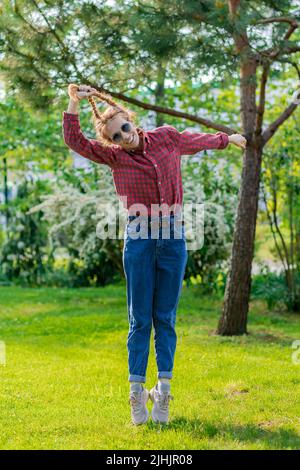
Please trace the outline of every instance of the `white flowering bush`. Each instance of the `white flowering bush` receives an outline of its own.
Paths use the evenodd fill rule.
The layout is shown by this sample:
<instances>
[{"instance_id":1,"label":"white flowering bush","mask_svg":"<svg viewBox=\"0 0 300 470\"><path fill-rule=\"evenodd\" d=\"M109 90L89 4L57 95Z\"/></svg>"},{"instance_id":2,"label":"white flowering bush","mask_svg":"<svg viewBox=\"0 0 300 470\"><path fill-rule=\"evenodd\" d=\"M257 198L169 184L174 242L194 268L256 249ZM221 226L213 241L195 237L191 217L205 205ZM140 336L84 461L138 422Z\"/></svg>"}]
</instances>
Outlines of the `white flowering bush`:
<instances>
[{"instance_id":1,"label":"white flowering bush","mask_svg":"<svg viewBox=\"0 0 300 470\"><path fill-rule=\"evenodd\" d=\"M225 281L224 277L220 280L220 273L224 273L228 265L232 240L238 193L238 182L232 171L230 164L219 160L215 163L214 159L204 157L196 161L188 157L182 157L182 167L184 194L184 204L191 203L204 205L204 241L202 247L193 251L189 251L189 255L185 277L187 281L197 278L207 291L217 289L219 282L223 286ZM190 234L186 232L187 241L192 239ZM195 215L187 213L191 219ZM186 220L187 226L192 221Z\"/></svg>"},{"instance_id":2,"label":"white flowering bush","mask_svg":"<svg viewBox=\"0 0 300 470\"><path fill-rule=\"evenodd\" d=\"M116 197L111 174L109 168L102 166L97 166L96 180L100 183L96 184L91 183L91 175L87 177L78 172L76 185L73 178L72 184L68 183L63 179L53 189L53 193L43 197L42 203L31 208L30 213L41 212L49 227L48 240L55 253L59 252L61 256L65 255L68 260L67 272L72 276L71 285L75 286L104 285L119 279L123 277L122 256L122 239L111 239L101 240L97 235L96 226L102 218L106 217L105 206L117 208L118 202Z\"/></svg>"}]
</instances>

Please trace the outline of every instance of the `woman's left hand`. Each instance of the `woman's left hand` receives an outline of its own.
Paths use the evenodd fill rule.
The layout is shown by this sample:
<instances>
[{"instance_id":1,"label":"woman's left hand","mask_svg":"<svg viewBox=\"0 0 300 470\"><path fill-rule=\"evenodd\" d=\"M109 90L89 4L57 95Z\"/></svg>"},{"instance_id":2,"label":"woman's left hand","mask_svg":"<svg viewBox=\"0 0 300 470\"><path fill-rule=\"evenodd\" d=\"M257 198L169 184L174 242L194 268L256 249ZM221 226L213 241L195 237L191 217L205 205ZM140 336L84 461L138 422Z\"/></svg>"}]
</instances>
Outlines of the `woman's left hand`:
<instances>
[{"instance_id":1,"label":"woman's left hand","mask_svg":"<svg viewBox=\"0 0 300 470\"><path fill-rule=\"evenodd\" d=\"M247 148L246 147L247 141L245 137L239 134L233 134L228 136L229 138L229 143L232 143L237 146L243 149Z\"/></svg>"}]
</instances>

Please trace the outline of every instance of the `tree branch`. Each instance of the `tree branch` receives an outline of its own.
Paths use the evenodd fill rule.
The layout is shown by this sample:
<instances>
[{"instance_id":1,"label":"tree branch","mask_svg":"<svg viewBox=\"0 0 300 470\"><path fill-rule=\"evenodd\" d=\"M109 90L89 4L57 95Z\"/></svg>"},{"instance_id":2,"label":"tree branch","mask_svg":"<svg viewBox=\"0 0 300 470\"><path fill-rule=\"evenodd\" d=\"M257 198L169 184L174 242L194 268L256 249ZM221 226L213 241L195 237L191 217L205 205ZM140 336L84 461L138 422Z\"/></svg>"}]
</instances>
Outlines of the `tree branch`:
<instances>
[{"instance_id":1,"label":"tree branch","mask_svg":"<svg viewBox=\"0 0 300 470\"><path fill-rule=\"evenodd\" d=\"M270 64L265 64L263 67L262 75L260 85L260 90L259 103L257 109L256 118L255 131L255 135L260 135L262 130L262 126L264 113L265 109L265 97L266 85L268 77L270 66Z\"/></svg>"},{"instance_id":2,"label":"tree branch","mask_svg":"<svg viewBox=\"0 0 300 470\"><path fill-rule=\"evenodd\" d=\"M255 25L260 24L268 24L278 22L284 22L289 24L290 26L283 39L283 41L287 41L295 30L297 29L299 25L298 21L294 18L282 16L280 17L273 17L259 20L254 23ZM280 48L280 46L275 49L271 49L259 52L261 55L269 57L275 59L281 53L288 53L297 52L300 50L300 46L296 44L296 47L293 51L293 47L286 47Z\"/></svg>"},{"instance_id":3,"label":"tree branch","mask_svg":"<svg viewBox=\"0 0 300 470\"><path fill-rule=\"evenodd\" d=\"M148 103L143 102L137 99L129 97L123 94L124 93L112 92L89 81L85 81L85 83L96 89L100 92L107 93L113 97L147 110L151 110L159 113L177 117L201 124L208 128L210 128L229 134L238 133L237 130L231 128L225 125L219 124L208 119L202 118L191 114L160 106Z\"/></svg>"},{"instance_id":4,"label":"tree branch","mask_svg":"<svg viewBox=\"0 0 300 470\"><path fill-rule=\"evenodd\" d=\"M276 187L271 182L271 191L273 199L273 204L272 208L273 220L275 227L281 241L287 265L287 270L289 273L290 267L290 261L288 249L284 238L279 226L278 221L277 199Z\"/></svg>"},{"instance_id":5,"label":"tree branch","mask_svg":"<svg viewBox=\"0 0 300 470\"><path fill-rule=\"evenodd\" d=\"M299 84L300 82L300 69L297 63L287 59L282 58L284 59L278 59L278 62L283 63L287 63L291 65L295 68L299 79Z\"/></svg>"},{"instance_id":6,"label":"tree branch","mask_svg":"<svg viewBox=\"0 0 300 470\"><path fill-rule=\"evenodd\" d=\"M36 28L33 24L24 17L21 13L18 5L16 1L13 7L13 10L16 16L20 18L31 30L37 34L41 34L42 35L46 33L51 32L51 30L45 30L41 31Z\"/></svg>"},{"instance_id":7,"label":"tree branch","mask_svg":"<svg viewBox=\"0 0 300 470\"><path fill-rule=\"evenodd\" d=\"M295 53L300 51L300 44L295 43L289 46L281 47L276 48L278 49L269 49L262 51L259 52L260 55L270 58L274 60L280 55L278 54L288 54Z\"/></svg>"},{"instance_id":8,"label":"tree branch","mask_svg":"<svg viewBox=\"0 0 300 470\"><path fill-rule=\"evenodd\" d=\"M300 103L300 91L299 91L293 101L282 113L274 122L270 124L268 128L264 131L262 135L262 140L264 146L268 141L274 134L285 121L289 118Z\"/></svg>"},{"instance_id":9,"label":"tree branch","mask_svg":"<svg viewBox=\"0 0 300 470\"><path fill-rule=\"evenodd\" d=\"M257 24L267 24L277 22L285 22L290 24L289 30L287 32L283 40L287 40L291 35L294 31L294 30L298 28L299 24L298 23L294 18L286 17L272 17L270 18L262 19L255 22L255 26Z\"/></svg>"},{"instance_id":10,"label":"tree branch","mask_svg":"<svg viewBox=\"0 0 300 470\"><path fill-rule=\"evenodd\" d=\"M300 52L300 44L294 43L296 44L287 47L283 49L283 53L291 53Z\"/></svg>"},{"instance_id":11,"label":"tree branch","mask_svg":"<svg viewBox=\"0 0 300 470\"><path fill-rule=\"evenodd\" d=\"M281 248L277 240L276 233L274 227L274 222L271 215L269 210L268 207L267 197L263 182L261 182L261 189L266 210L267 217L269 222L271 231L276 248L285 272L287 268L285 262L284 256L283 256Z\"/></svg>"}]
</instances>

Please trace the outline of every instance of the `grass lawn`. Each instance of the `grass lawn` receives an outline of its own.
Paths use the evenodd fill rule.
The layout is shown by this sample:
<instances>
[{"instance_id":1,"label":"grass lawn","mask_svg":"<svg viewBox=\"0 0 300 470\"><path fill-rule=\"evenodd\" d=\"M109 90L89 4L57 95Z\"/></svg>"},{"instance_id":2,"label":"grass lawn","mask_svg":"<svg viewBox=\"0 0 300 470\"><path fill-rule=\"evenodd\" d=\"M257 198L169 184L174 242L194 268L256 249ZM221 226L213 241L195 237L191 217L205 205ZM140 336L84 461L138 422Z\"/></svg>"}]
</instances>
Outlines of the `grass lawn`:
<instances>
[{"instance_id":1,"label":"grass lawn","mask_svg":"<svg viewBox=\"0 0 300 470\"><path fill-rule=\"evenodd\" d=\"M128 400L128 380L126 343L128 327L127 320L125 284L98 289L27 289L8 287L0 287L0 339L6 343L6 365L0 365L0 449L257 449L300 449L300 365L294 365L291 359L293 340L300 339L300 316L268 312L261 302L252 303L249 326L250 335L236 338L221 338L212 334L217 322L222 301L198 295L195 287L183 288L177 318L177 348L172 386L171 418L169 426L154 425L151 420L145 425L136 427L131 424ZM150 389L156 381L156 367L152 338L146 386Z\"/></svg>"}]
</instances>

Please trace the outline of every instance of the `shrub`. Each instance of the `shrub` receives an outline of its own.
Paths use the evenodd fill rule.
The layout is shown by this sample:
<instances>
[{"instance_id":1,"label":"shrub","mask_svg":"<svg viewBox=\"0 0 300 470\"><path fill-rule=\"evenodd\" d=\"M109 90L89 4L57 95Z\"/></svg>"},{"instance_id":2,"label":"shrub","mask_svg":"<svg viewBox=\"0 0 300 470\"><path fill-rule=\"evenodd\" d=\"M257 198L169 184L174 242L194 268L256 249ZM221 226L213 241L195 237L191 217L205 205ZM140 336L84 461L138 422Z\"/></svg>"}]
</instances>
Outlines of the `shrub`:
<instances>
[{"instance_id":1,"label":"shrub","mask_svg":"<svg viewBox=\"0 0 300 470\"><path fill-rule=\"evenodd\" d=\"M284 308L289 311L300 312L300 301L298 301L298 306L294 301L298 299L291 299L289 290L287 286L286 279L284 273L275 273L271 272L266 268L263 272L257 275L253 276L251 290L251 299L258 299L266 301L269 310L276 308L274 307ZM300 286L300 273L298 273L296 279L296 283L299 290Z\"/></svg>"}]
</instances>

